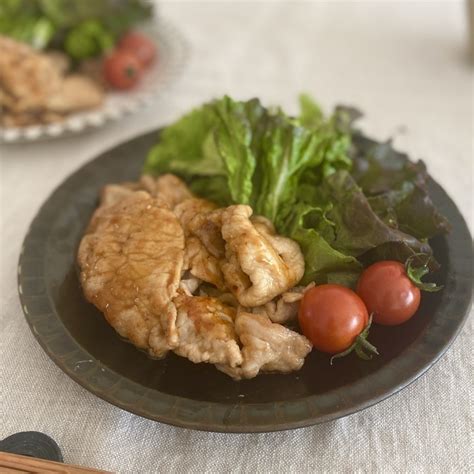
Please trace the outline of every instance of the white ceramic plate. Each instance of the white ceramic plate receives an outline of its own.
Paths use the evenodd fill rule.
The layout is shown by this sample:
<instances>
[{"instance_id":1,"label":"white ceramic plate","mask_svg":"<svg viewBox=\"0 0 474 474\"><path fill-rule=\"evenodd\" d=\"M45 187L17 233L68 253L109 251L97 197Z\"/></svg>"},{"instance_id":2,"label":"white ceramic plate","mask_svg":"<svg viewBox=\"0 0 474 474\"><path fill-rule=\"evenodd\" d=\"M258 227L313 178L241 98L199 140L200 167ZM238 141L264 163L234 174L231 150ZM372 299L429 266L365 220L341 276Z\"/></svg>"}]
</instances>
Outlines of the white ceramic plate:
<instances>
[{"instance_id":1,"label":"white ceramic plate","mask_svg":"<svg viewBox=\"0 0 474 474\"><path fill-rule=\"evenodd\" d=\"M145 73L139 85L132 90L123 92L107 92L104 103L100 108L71 114L63 121L59 123L21 127L0 127L0 142L6 143L25 142L56 138L68 134L79 133L92 128L97 128L111 121L117 120L146 106L155 98L162 93L165 89L181 72L186 61L188 50L186 42L177 29L165 21L160 20L140 28L154 40L158 47L158 61L149 69Z\"/></svg>"}]
</instances>

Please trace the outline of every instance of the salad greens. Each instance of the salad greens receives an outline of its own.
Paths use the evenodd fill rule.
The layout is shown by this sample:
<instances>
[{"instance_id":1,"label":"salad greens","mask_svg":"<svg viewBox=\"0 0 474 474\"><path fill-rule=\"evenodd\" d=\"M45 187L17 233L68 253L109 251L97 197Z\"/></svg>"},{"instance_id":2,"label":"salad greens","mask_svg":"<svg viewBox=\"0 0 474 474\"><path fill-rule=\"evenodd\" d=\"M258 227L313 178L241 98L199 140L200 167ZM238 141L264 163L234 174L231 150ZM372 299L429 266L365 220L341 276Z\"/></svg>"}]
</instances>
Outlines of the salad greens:
<instances>
[{"instance_id":1,"label":"salad greens","mask_svg":"<svg viewBox=\"0 0 474 474\"><path fill-rule=\"evenodd\" d=\"M449 230L449 223L436 209L428 195L426 170L422 162L412 163L407 156L394 150L390 143L378 143L363 136L354 126L354 121L362 115L354 108L337 107L331 116L326 117L319 106L307 95L300 96L300 114L296 117L286 115L281 109L264 107L258 99L236 101L227 96L205 104L189 113L162 131L159 141L149 152L143 171L150 174L172 172L182 177L195 193L223 205L238 203L251 205L255 214L264 215L274 223L278 231L298 242L305 257L306 270L302 282L354 284L364 265L383 258L404 261L413 254L432 254L427 239ZM432 269L437 263L432 259Z\"/></svg>"},{"instance_id":2,"label":"salad greens","mask_svg":"<svg viewBox=\"0 0 474 474\"><path fill-rule=\"evenodd\" d=\"M0 34L12 37L17 40L28 43L38 49L44 49L50 47L62 50L74 59L78 60L99 55L111 47L120 35L136 23L151 17L151 5L145 0L1 0L0 5Z\"/></svg>"}]
</instances>

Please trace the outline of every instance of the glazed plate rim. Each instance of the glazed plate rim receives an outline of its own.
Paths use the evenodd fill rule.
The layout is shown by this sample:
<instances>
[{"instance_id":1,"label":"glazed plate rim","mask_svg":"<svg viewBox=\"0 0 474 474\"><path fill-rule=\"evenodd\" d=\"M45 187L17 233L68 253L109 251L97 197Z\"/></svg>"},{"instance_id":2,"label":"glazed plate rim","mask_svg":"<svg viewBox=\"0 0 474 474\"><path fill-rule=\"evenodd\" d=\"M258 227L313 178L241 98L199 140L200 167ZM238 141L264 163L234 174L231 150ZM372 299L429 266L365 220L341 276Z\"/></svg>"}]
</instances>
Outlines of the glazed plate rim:
<instances>
[{"instance_id":1,"label":"glazed plate rim","mask_svg":"<svg viewBox=\"0 0 474 474\"><path fill-rule=\"evenodd\" d=\"M22 127L0 127L0 145L12 145L59 139L65 136L70 136L88 132L108 125L114 122L119 121L148 107L154 102L164 96L172 85L180 76L189 60L190 50L187 40L174 25L165 19L158 17L143 23L139 29L155 41L158 46L158 60L145 73L143 78L136 88L124 92L111 90L105 92L103 104L96 108L73 112L67 116L60 122L48 124L34 124Z\"/></svg>"}]
</instances>

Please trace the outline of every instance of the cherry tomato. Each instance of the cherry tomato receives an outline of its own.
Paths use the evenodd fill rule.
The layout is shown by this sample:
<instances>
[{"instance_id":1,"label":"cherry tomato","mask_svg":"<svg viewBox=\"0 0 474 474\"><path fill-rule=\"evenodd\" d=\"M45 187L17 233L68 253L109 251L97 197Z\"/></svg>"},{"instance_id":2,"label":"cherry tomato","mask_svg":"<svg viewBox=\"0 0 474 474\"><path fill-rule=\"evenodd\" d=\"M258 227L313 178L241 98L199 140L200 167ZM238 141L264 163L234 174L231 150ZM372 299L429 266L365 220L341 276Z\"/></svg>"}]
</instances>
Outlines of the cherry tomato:
<instances>
[{"instance_id":1,"label":"cherry tomato","mask_svg":"<svg viewBox=\"0 0 474 474\"><path fill-rule=\"evenodd\" d=\"M369 313L373 313L373 318L374 322L384 325L398 325L403 323L412 317L418 309L420 302L420 291L409 278L402 263L395 261L380 261L370 266L364 270L358 282L357 288L357 292L367 306Z\"/></svg>"},{"instance_id":2,"label":"cherry tomato","mask_svg":"<svg viewBox=\"0 0 474 474\"><path fill-rule=\"evenodd\" d=\"M104 62L104 75L108 83L114 87L120 89L128 89L134 86L139 80L142 74L142 66L136 57L125 51L121 51L117 50L107 57Z\"/></svg>"},{"instance_id":3,"label":"cherry tomato","mask_svg":"<svg viewBox=\"0 0 474 474\"><path fill-rule=\"evenodd\" d=\"M126 51L134 55L139 61L143 67L149 66L155 58L156 54L156 46L149 38L142 34L135 32L130 32L123 36L118 44L119 49Z\"/></svg>"},{"instance_id":4,"label":"cherry tomato","mask_svg":"<svg viewBox=\"0 0 474 474\"><path fill-rule=\"evenodd\" d=\"M304 295L299 308L299 323L304 334L313 344L315 348L323 352L334 354L344 351L352 345L368 323L368 312L363 302L355 292L343 286L332 284L326 284L311 288Z\"/></svg>"}]
</instances>

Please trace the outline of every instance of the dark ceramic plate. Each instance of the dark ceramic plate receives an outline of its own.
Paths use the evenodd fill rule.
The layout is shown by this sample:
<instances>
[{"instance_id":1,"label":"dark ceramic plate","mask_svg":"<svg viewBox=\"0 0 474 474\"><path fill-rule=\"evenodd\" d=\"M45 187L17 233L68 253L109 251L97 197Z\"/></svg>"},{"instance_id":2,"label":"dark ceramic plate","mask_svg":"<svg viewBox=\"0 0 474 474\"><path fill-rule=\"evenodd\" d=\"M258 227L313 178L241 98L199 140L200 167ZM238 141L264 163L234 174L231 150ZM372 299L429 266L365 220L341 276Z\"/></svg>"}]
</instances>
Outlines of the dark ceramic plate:
<instances>
[{"instance_id":1,"label":"dark ceramic plate","mask_svg":"<svg viewBox=\"0 0 474 474\"><path fill-rule=\"evenodd\" d=\"M438 238L432 242L435 253L443 268L436 277L445 287L442 292L424 295L422 306L414 318L402 326L387 328L376 326L371 330L371 340L379 349L382 355L367 362L352 356L339 360L331 367L327 356L313 352L308 356L302 370L288 375L260 375L254 380L235 382L208 364L196 365L173 354L160 361L153 360L117 336L98 310L83 298L75 264L75 254L83 232L96 205L99 189L107 183L138 178L147 151L157 138L156 132L134 139L106 152L77 171L55 190L36 216L26 237L19 264L19 290L24 312L32 331L47 354L64 372L88 390L113 404L133 413L162 422L194 429L230 432L260 432L301 427L341 417L375 404L406 386L433 365L446 350L459 332L468 312L471 297L472 261L471 237L462 217L454 204L438 184L430 182L433 199L452 224L453 230L446 238Z\"/></svg>"}]
</instances>

